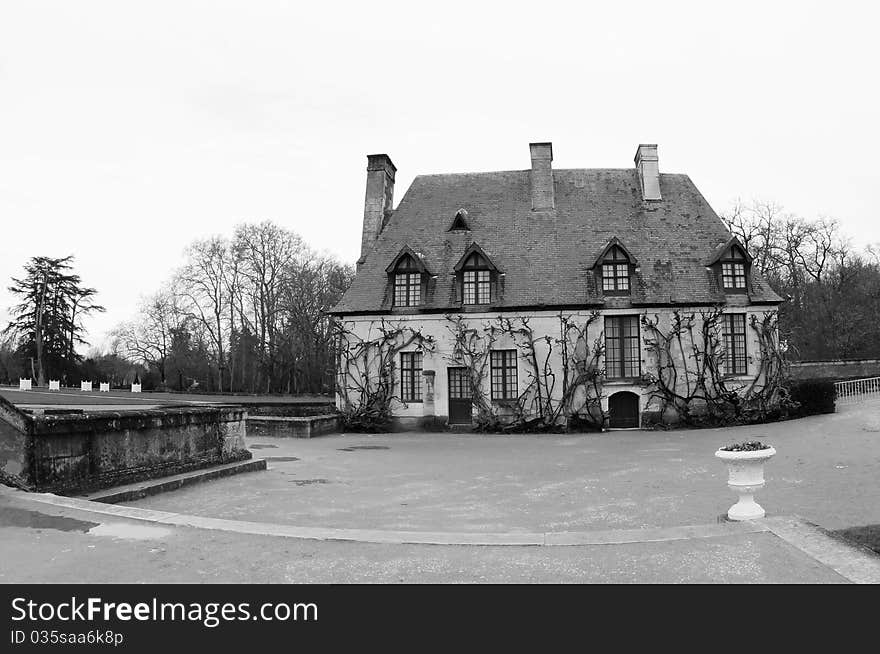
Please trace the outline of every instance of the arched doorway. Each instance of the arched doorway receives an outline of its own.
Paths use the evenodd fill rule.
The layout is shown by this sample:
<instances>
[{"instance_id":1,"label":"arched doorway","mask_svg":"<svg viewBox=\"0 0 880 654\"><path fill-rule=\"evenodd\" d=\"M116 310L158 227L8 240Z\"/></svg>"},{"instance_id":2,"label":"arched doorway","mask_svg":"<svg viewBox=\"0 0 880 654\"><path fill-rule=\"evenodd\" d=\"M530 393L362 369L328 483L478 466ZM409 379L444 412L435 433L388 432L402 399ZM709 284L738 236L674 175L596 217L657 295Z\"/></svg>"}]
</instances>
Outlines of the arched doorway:
<instances>
[{"instance_id":1,"label":"arched doorway","mask_svg":"<svg viewBox=\"0 0 880 654\"><path fill-rule=\"evenodd\" d=\"M609 398L609 426L612 428L635 428L639 427L639 396L634 393L626 391L621 391L613 394Z\"/></svg>"}]
</instances>

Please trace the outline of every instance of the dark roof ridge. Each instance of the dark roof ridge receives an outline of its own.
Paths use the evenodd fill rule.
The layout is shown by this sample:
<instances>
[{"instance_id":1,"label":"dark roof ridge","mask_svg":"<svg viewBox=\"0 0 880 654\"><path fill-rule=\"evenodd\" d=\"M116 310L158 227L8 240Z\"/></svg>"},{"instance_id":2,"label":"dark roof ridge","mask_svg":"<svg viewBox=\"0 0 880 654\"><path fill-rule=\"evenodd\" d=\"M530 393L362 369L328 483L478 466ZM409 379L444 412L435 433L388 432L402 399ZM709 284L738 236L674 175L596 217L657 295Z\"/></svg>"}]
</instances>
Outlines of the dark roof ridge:
<instances>
[{"instance_id":1,"label":"dark roof ridge","mask_svg":"<svg viewBox=\"0 0 880 654\"><path fill-rule=\"evenodd\" d=\"M482 171L419 173L413 179L463 176L488 175L501 175L517 173L528 173L532 171L529 167L525 169L517 169ZM553 173L590 172L629 172L634 174L638 171L632 167L594 167L590 168L553 168ZM688 177L687 173L667 172L661 172L660 176L673 176Z\"/></svg>"}]
</instances>

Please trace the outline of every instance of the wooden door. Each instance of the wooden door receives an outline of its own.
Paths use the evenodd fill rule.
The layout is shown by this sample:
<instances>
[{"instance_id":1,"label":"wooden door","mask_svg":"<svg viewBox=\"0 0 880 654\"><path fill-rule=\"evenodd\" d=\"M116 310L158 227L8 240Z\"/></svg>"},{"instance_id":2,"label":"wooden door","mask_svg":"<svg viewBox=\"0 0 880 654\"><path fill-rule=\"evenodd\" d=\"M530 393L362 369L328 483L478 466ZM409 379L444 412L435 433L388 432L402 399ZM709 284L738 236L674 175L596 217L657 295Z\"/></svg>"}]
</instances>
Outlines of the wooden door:
<instances>
[{"instance_id":1,"label":"wooden door","mask_svg":"<svg viewBox=\"0 0 880 654\"><path fill-rule=\"evenodd\" d=\"M472 420L472 396L468 369L463 367L449 367L448 372L448 388L449 424L470 424Z\"/></svg>"},{"instance_id":2,"label":"wooden door","mask_svg":"<svg viewBox=\"0 0 880 654\"><path fill-rule=\"evenodd\" d=\"M622 391L613 394L609 398L609 426L613 428L637 428L639 425L639 406L638 395L631 392Z\"/></svg>"}]
</instances>

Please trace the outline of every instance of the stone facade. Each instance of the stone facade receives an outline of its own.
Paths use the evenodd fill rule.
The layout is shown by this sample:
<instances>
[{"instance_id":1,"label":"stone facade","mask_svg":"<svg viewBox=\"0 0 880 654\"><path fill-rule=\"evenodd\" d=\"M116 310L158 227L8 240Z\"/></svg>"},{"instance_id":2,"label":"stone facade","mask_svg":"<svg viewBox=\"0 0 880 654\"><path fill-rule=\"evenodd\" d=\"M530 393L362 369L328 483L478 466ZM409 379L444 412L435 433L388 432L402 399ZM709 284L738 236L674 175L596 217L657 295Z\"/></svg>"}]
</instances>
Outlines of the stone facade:
<instances>
[{"instance_id":1,"label":"stone facade","mask_svg":"<svg viewBox=\"0 0 880 654\"><path fill-rule=\"evenodd\" d=\"M399 353L395 356L393 373L394 395L391 406L396 426L402 429L438 428L446 425L449 415L449 369L464 366L467 362L456 358L452 316L435 314L416 316L350 316L341 321L344 327L360 340L375 338L382 320L389 326L407 327L420 332L433 341L431 349L422 355L421 401L404 403ZM523 311L499 313L470 313L462 316L464 324L482 334L502 317L519 327L524 317L537 340L535 350L542 369L545 362L557 377L552 391L554 400L561 400L563 364L560 343L560 314L576 325L584 325L592 315L589 311L572 312ZM639 378L616 379L607 377L601 381L601 409L609 415L609 399L617 393L628 392L638 396L639 424L661 419L659 398L653 395L654 387L648 380L649 376L658 374L656 358L645 341L649 334L640 324L639 343ZM696 318L693 330L698 333L701 326L700 315L706 307L682 307L675 308L603 310L587 329L582 343L592 351L596 343L605 344L604 317L612 316L644 316L657 321L662 330L668 330L675 311L682 315L693 314ZM731 307L731 311L746 315L746 371L741 375L725 375L725 382L731 388L745 388L763 383L758 333L749 326L753 315L760 322L768 308L761 306ZM517 350L517 397L526 392L533 378L532 367L520 348L524 339L497 333L483 355L488 357L490 350ZM685 338L683 348L672 351L678 371L696 368L691 342ZM510 402L493 402L490 379L492 362L487 362L481 384L486 398L503 417ZM346 405L345 390L337 394L337 408L344 412ZM681 373L676 388L686 394L687 378ZM583 388L574 399L573 407L583 407ZM605 368L605 357L598 357L599 368ZM400 353L413 352L417 349L413 344ZM375 379L380 372L374 368L369 372ZM349 389L349 400L356 401L355 394ZM363 368L357 363L357 374L363 374Z\"/></svg>"}]
</instances>

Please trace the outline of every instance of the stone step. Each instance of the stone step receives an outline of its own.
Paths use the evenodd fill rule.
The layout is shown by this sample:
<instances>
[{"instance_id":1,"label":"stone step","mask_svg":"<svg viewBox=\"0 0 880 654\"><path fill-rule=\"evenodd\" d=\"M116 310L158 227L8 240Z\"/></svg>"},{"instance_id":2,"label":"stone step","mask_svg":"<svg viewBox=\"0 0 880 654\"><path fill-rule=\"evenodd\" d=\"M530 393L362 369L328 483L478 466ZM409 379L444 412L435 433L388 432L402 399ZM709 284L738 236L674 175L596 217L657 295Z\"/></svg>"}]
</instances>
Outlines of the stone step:
<instances>
[{"instance_id":1,"label":"stone step","mask_svg":"<svg viewBox=\"0 0 880 654\"><path fill-rule=\"evenodd\" d=\"M112 504L132 501L160 493L178 489L185 486L209 480L246 472L265 470L267 465L266 460L254 458L210 467L173 475L100 490L77 496L83 499Z\"/></svg>"}]
</instances>

